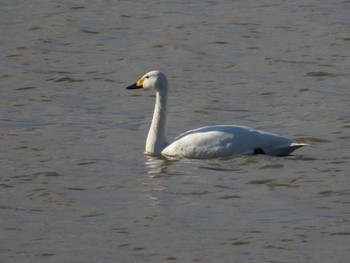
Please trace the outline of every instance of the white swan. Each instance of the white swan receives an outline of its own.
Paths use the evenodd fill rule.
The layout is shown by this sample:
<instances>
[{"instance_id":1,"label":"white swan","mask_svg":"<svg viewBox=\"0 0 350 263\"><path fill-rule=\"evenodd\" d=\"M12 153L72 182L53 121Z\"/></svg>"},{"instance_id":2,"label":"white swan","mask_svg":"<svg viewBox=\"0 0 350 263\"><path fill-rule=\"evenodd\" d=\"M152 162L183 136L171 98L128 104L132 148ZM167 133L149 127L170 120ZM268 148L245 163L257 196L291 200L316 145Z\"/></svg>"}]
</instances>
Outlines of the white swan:
<instances>
[{"instance_id":1,"label":"white swan","mask_svg":"<svg viewBox=\"0 0 350 263\"><path fill-rule=\"evenodd\" d=\"M205 159L229 156L235 154L243 154L247 155L258 154L266 154L274 156L283 156L287 155L306 144L296 142L290 139L266 132L247 127L231 125L220 125L204 127L188 131L176 137L172 143L168 144L166 140L166 114L168 90L168 82L165 74L159 71L150 71L139 79L135 84L127 87L127 89L136 89L140 88L149 89L154 89L156 93L156 99L153 117L146 143L145 154L156 155L177 156L181 157Z\"/></svg>"}]
</instances>

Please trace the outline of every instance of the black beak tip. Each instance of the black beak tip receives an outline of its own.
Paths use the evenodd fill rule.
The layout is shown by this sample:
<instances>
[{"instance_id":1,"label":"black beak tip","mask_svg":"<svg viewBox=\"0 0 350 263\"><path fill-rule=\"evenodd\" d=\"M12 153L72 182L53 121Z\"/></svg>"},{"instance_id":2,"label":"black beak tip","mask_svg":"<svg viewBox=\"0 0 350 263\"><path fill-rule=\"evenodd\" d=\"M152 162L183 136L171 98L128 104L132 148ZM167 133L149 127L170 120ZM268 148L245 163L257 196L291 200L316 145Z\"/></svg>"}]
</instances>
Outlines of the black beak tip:
<instances>
[{"instance_id":1,"label":"black beak tip","mask_svg":"<svg viewBox=\"0 0 350 263\"><path fill-rule=\"evenodd\" d=\"M125 88L127 89L141 89L142 87L143 86L138 86L137 83L135 83L127 87Z\"/></svg>"}]
</instances>

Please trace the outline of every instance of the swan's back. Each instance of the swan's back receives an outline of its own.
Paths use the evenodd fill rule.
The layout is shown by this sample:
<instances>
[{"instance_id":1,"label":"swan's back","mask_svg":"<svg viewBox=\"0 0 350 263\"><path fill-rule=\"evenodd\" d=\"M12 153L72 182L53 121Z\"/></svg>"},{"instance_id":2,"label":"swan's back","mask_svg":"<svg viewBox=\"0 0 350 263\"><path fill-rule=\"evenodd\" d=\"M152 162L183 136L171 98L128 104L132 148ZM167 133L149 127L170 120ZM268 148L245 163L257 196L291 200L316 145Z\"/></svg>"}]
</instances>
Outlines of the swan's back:
<instances>
[{"instance_id":1,"label":"swan's back","mask_svg":"<svg viewBox=\"0 0 350 263\"><path fill-rule=\"evenodd\" d=\"M212 158L229 156L235 154L244 154L248 155L260 153L277 156L284 156L305 145L306 144L300 144L290 139L270 133L242 126L226 125L219 125L215 126L208 126L188 131L175 138L174 142L167 146L162 152L162 154L170 156L177 156L193 158Z\"/></svg>"}]
</instances>

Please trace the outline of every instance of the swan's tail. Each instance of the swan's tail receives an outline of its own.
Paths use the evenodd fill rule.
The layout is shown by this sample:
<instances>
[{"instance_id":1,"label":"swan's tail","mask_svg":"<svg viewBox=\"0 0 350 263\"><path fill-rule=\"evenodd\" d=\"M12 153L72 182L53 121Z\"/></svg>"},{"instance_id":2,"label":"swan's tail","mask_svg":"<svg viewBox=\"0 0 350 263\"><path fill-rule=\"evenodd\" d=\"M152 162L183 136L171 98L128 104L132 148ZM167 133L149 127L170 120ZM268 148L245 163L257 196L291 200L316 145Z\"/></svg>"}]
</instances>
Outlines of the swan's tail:
<instances>
[{"instance_id":1,"label":"swan's tail","mask_svg":"<svg viewBox=\"0 0 350 263\"><path fill-rule=\"evenodd\" d=\"M302 143L293 142L286 146L276 147L272 149L262 149L264 153L269 155L276 156L287 156L299 148L306 146L310 146L308 144Z\"/></svg>"},{"instance_id":2,"label":"swan's tail","mask_svg":"<svg viewBox=\"0 0 350 263\"><path fill-rule=\"evenodd\" d=\"M289 149L289 153L288 151L287 155L300 148L305 146L309 146L309 144L303 143L291 143L289 147L288 147Z\"/></svg>"},{"instance_id":3,"label":"swan's tail","mask_svg":"<svg viewBox=\"0 0 350 263\"><path fill-rule=\"evenodd\" d=\"M304 146L311 146L309 144L303 143L291 143L290 147L295 150Z\"/></svg>"}]
</instances>

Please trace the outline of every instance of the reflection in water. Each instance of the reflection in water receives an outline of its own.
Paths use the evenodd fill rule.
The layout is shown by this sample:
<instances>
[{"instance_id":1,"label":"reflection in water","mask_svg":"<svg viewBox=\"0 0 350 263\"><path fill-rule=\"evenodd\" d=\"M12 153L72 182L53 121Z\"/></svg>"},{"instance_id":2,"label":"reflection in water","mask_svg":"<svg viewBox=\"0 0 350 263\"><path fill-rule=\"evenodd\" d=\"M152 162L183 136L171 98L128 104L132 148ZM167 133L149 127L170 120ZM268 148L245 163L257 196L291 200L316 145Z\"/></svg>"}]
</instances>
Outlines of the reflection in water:
<instances>
[{"instance_id":1,"label":"reflection in water","mask_svg":"<svg viewBox=\"0 0 350 263\"><path fill-rule=\"evenodd\" d=\"M150 155L145 157L145 164L148 170L147 182L144 183L145 187L147 184L148 188L147 192L151 207L152 206L157 206L161 205L160 203L159 194L167 188L163 185L164 181L162 179L164 175L168 174L168 167L174 162L168 159L163 156L152 156Z\"/></svg>"},{"instance_id":2,"label":"reflection in water","mask_svg":"<svg viewBox=\"0 0 350 263\"><path fill-rule=\"evenodd\" d=\"M179 160L179 159L174 158L174 159L167 158L163 156L146 156L146 159L145 164L147 167L149 171L148 170L148 174L150 174L150 177L153 178L157 177L161 174L166 174L168 166L175 162Z\"/></svg>"},{"instance_id":3,"label":"reflection in water","mask_svg":"<svg viewBox=\"0 0 350 263\"><path fill-rule=\"evenodd\" d=\"M145 163L148 169L148 174L143 182L146 198L148 198L150 206L157 207L163 209L175 204L181 203L184 205L191 206L200 204L196 199L188 198L191 196L200 196L209 194L211 192L205 187L203 187L201 177L202 172L198 173L198 163L207 162L203 160L158 156L146 156ZM177 165L180 165L181 169L178 169ZM171 167L174 163L176 167Z\"/></svg>"},{"instance_id":4,"label":"reflection in water","mask_svg":"<svg viewBox=\"0 0 350 263\"><path fill-rule=\"evenodd\" d=\"M162 177L171 175L187 173L189 172L188 170L184 171L179 171L175 172L174 170L170 171L168 169L171 165L177 162L181 162L183 164L189 164L189 169L198 169L198 168L202 169L220 171L236 171L241 168L238 168L243 165L248 165L258 163L251 156L247 156L238 154L227 157L210 159L193 159L172 157L158 156L152 155L146 156L145 164L148 169L148 173L150 176L150 178Z\"/></svg>"}]
</instances>

